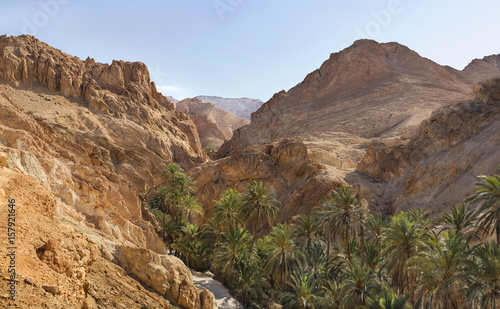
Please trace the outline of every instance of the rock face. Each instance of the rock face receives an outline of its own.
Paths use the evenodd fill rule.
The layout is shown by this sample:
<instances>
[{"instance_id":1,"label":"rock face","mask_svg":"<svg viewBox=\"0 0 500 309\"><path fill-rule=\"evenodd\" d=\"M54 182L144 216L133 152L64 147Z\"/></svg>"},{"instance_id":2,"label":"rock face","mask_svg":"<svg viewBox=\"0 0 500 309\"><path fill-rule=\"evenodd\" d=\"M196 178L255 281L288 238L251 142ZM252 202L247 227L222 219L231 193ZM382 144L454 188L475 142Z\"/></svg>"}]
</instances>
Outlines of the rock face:
<instances>
[{"instance_id":1,"label":"rock face","mask_svg":"<svg viewBox=\"0 0 500 309\"><path fill-rule=\"evenodd\" d=\"M195 98L191 99L186 99L177 103L176 106L177 110L184 112L192 119L196 126L198 131L202 147L214 147L219 148L222 143L232 137L233 131L249 123L247 119L240 118L218 107L211 103L203 103L199 98Z\"/></svg>"},{"instance_id":2,"label":"rock face","mask_svg":"<svg viewBox=\"0 0 500 309\"><path fill-rule=\"evenodd\" d=\"M145 209L140 193L148 190L161 181L160 173L172 160L187 169L208 159L201 146L194 123L156 90L145 64L115 61L110 65L97 63L91 59L84 61L61 52L29 36L12 37L0 36L0 169L25 176L30 175L36 177L50 199L36 199L37 195L26 188L23 194L34 194L34 199L24 202L23 224L40 227L24 235L22 239L31 246L18 255L28 257L22 273L40 277L40 284L59 287L56 300L52 303L46 299L45 291L33 291L51 308L139 308L143 305L153 308L165 308L168 302L157 295L136 287L140 284L122 271L104 278L94 275L112 272L120 268L111 263L116 247L123 246L165 253L164 244L156 234L151 214ZM42 207L45 225L40 226L35 215L31 214L29 204L33 212ZM148 300L141 304L125 297L129 293L134 297ZM58 233L58 229L70 229L65 235ZM50 276L41 275L46 269ZM45 227L49 232L39 234ZM37 270L41 262L44 270Z\"/></svg>"},{"instance_id":3,"label":"rock face","mask_svg":"<svg viewBox=\"0 0 500 309\"><path fill-rule=\"evenodd\" d=\"M188 309L214 309L214 295L206 290L200 292L194 285L192 274L182 261L175 257L167 255L159 255L149 250L145 249L137 250L134 248L123 246L118 248L115 255L119 263L127 272L136 277L144 284L150 287L162 295L164 295L173 303Z\"/></svg>"},{"instance_id":4,"label":"rock face","mask_svg":"<svg viewBox=\"0 0 500 309\"><path fill-rule=\"evenodd\" d=\"M433 113L431 117L420 125L417 135L406 143L389 144L380 142L373 143L368 149L365 157L358 167L357 172L365 176L360 179L353 174L349 176L364 183L367 188L373 188L378 184L383 184L387 191L378 197L369 190L365 193L372 196L382 211L391 212L419 207L429 210L434 214L438 214L451 204L461 202L474 187L477 174L495 174L500 162L500 79L491 79L474 86L475 99L439 109Z\"/></svg>"},{"instance_id":5,"label":"rock face","mask_svg":"<svg viewBox=\"0 0 500 309\"><path fill-rule=\"evenodd\" d=\"M248 98L226 98L214 96L197 96L196 98L200 99L204 103L213 103L218 107L238 117L250 120L250 115L260 107L263 103L261 100Z\"/></svg>"},{"instance_id":6,"label":"rock face","mask_svg":"<svg viewBox=\"0 0 500 309\"><path fill-rule=\"evenodd\" d=\"M115 61L112 65L98 64L91 60L83 61L54 49L30 36L14 37L1 36L0 41L0 77L4 82L0 88L0 147L8 155L7 166L17 171L35 176L54 192L56 196L86 217L87 221L120 242L136 245L160 252L165 252L163 246L155 234L141 203L138 193L146 191L160 180L160 171L171 161L177 161L186 168L206 159L194 125L185 114L175 111L174 105L156 91L144 64Z\"/></svg>"},{"instance_id":7,"label":"rock face","mask_svg":"<svg viewBox=\"0 0 500 309\"><path fill-rule=\"evenodd\" d=\"M399 189L406 180L396 181L393 186L386 186L384 179L400 177L412 168L413 162L423 162L433 151L423 148L421 152L412 153L415 158L401 160L402 153L396 149L410 145L409 141L425 128L419 128L420 123L425 120L451 130L454 125L458 131L466 129L460 127L459 117L438 121L431 114L435 111L473 98L473 84L486 77L495 77L499 73L498 56L492 56L473 61L463 72L437 64L402 45L395 43L380 44L370 40L360 40L341 52L333 54L319 69L311 73L300 83L288 91L279 92L252 114L251 123L234 132L232 139L222 145L216 156L220 161L206 165L209 176L203 174L204 167L195 168L199 183L208 184L210 179L215 184L203 185L200 194L211 198L221 191L216 188L235 186L243 191L245 186L237 181L262 180L276 187L283 208L291 211L280 218L289 218L309 210L324 197L325 192L316 192L315 198L298 201L290 197L307 195L306 189L315 192L315 186L303 181L299 187L292 187L296 179L271 172L281 164L280 160L272 160L273 164L254 164L254 161L265 162L265 155L257 156L258 151L272 157L267 147L278 144L281 140L290 138L305 145L310 166L322 166L326 178L335 179L330 187L334 187L345 181L362 189L365 197L375 210L386 211L392 203L397 208L417 207L424 204L423 192L418 203L416 196L396 202L393 198L403 191ZM446 185L459 180L425 180L433 174L413 179L414 187L426 182L441 186L433 191L434 197L445 191ZM368 181L353 171L364 158L366 166L375 161L380 164L359 169L365 173L381 179L380 183ZM477 165L481 162L477 156L467 161ZM483 169L467 169L472 176ZM428 139L420 139L415 141L420 146ZM246 175L240 180L228 175ZM290 188L279 184L286 182L290 179ZM456 148L455 156L468 155L459 153L460 148ZM230 164L237 167L232 171L226 167ZM461 167L455 172L460 175L465 167ZM322 173L319 168L309 174ZM242 156L249 153L255 154L247 158ZM454 138L461 138L454 133L449 133ZM292 151L305 152L299 147ZM281 180L270 182L271 177ZM294 174L302 171L292 169Z\"/></svg>"},{"instance_id":8,"label":"rock face","mask_svg":"<svg viewBox=\"0 0 500 309\"><path fill-rule=\"evenodd\" d=\"M306 146L302 142L289 139L284 139L275 143L243 148L237 151L231 156L193 168L187 173L196 180L198 189L198 199L206 202L206 213L210 213L214 202L225 189L234 188L242 192L246 189L246 184L254 180L263 181L267 188L272 186L280 203L277 218L277 222L293 221L298 214L306 213L334 189L344 183L334 170L324 165L319 164L310 158Z\"/></svg>"},{"instance_id":9,"label":"rock face","mask_svg":"<svg viewBox=\"0 0 500 309\"><path fill-rule=\"evenodd\" d=\"M15 244L17 292L16 301L11 301L5 297L0 297L0 308L6 308L10 306L20 308L52 308L56 309L77 308L140 308L144 306L157 309L167 308L169 304L164 298L146 289L137 281L127 276L126 272L107 258L107 250L112 249L112 240L105 233L86 224L85 217L63 203L39 180L35 177L18 173L3 166L0 170L0 206L5 211L0 212L0 229L7 231L7 201L14 199L16 219L16 240ZM7 258L7 237L3 237L0 244L0 277L5 278L11 277L8 272L10 259ZM0 287L4 296L7 290L8 280L0 280Z\"/></svg>"},{"instance_id":10,"label":"rock face","mask_svg":"<svg viewBox=\"0 0 500 309\"><path fill-rule=\"evenodd\" d=\"M492 78L492 77L496 77L500 76L500 55L490 55L492 56L487 56L481 59L477 59L473 60L470 64L465 67L463 71L468 78L472 82L481 81Z\"/></svg>"}]
</instances>

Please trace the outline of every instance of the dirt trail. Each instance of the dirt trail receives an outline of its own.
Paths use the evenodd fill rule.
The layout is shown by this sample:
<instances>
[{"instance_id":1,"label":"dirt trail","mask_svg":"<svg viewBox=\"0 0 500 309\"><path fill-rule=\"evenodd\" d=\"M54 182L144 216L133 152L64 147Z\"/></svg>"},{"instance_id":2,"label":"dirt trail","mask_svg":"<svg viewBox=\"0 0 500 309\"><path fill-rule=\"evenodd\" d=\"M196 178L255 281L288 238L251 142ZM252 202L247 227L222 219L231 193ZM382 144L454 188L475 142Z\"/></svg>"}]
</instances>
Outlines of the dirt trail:
<instances>
[{"instance_id":1,"label":"dirt trail","mask_svg":"<svg viewBox=\"0 0 500 309\"><path fill-rule=\"evenodd\" d=\"M214 294L216 300L216 304L219 309L245 309L236 299L232 297L228 290L219 282L210 277L197 272L193 272L193 279L195 286L201 289L206 289L210 291Z\"/></svg>"}]
</instances>

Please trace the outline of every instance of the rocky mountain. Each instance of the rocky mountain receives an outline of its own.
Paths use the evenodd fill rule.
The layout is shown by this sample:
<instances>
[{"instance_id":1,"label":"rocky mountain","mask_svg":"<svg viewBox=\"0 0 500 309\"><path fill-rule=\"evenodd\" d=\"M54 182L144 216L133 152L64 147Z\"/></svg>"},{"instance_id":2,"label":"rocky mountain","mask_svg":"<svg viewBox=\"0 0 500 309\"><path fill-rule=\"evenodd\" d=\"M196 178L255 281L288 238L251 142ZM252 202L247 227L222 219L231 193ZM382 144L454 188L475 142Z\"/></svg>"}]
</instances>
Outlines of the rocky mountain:
<instances>
[{"instance_id":1,"label":"rocky mountain","mask_svg":"<svg viewBox=\"0 0 500 309\"><path fill-rule=\"evenodd\" d=\"M187 168L207 160L193 122L157 91L144 64L136 62L113 61L112 65L96 63L92 58L84 61L55 49L31 36L9 37L3 35L0 39L0 173L2 204L8 199L15 198L19 219L17 224L19 236L17 275L24 280L18 285L20 297L27 307L40 307L44 304L52 308L87 308L134 307L164 308L169 302L187 308L213 308L213 294L199 290L194 286L191 274L181 261L165 254L164 245L155 232L154 218L146 209L140 194L160 183L160 173L168 163L174 161ZM7 259L1 259L2 273L7 278ZM7 212L2 212L2 225L6 230ZM4 308L8 301L3 297L0 302ZM2 243L2 257L8 245ZM141 284L155 292L148 292ZM57 294L56 298L47 293Z\"/></svg>"},{"instance_id":2,"label":"rocky mountain","mask_svg":"<svg viewBox=\"0 0 500 309\"><path fill-rule=\"evenodd\" d=\"M476 176L482 174L489 175L495 173L500 164L500 79L492 79L480 83L474 87L475 98L436 110L429 119L425 120L419 127L417 135L405 143L400 141L393 143L375 142L370 145L363 160L358 166L356 172L347 177L348 181L362 183L365 189L362 195L371 200L377 211L386 212L394 212L420 207L428 210L433 214L440 214L452 204L460 203L474 187Z\"/></svg>"},{"instance_id":3,"label":"rocky mountain","mask_svg":"<svg viewBox=\"0 0 500 309\"><path fill-rule=\"evenodd\" d=\"M473 84L484 78L499 77L497 55L474 61L463 72L437 64L402 45L395 43L380 44L370 40L360 40L341 52L333 54L319 69L311 73L299 84L288 91L279 92L252 115L251 123L235 131L232 139L223 144L217 154L218 160L192 169L192 174L201 186L200 197L209 200L216 198L224 189L234 186L243 191L245 182L260 180L274 187L282 206L276 221L281 222L310 211L330 190L347 182L361 190L372 209L390 212L389 205L393 205L395 210L432 204L417 202L417 195L395 202L396 193L405 193L400 189L386 189L384 177L379 182L366 180L355 171L361 161L375 160L366 157L381 145L408 144L426 128L420 124L433 122L432 113L443 108L455 108L465 101L470 102L474 97ZM435 180L427 179L433 176L430 168L422 179L413 176L415 185L422 186L420 198L434 189L433 197L442 194L448 185L460 179L448 175L446 171L450 166L444 165L438 171L443 175ZM464 161L484 168L468 169L470 184L475 183L470 178L478 172L493 173L492 164L483 165L472 156ZM446 120L437 122L446 130L452 130L458 123L451 110ZM444 196L431 205L440 205L435 209L441 209L445 200ZM486 144L477 149L487 148L491 150L476 150L491 154L493 148ZM468 123L472 127L481 115L475 115ZM463 198L467 192L458 193L454 190L456 200ZM277 160L282 156L295 158L290 162ZM491 139L499 138L494 131L489 131ZM360 167L359 174L371 175ZM374 153L375 158L384 157L378 152ZM392 153L381 148L381 154ZM382 162L378 168L383 171L385 166ZM454 156L460 157L458 147ZM398 184L406 182L400 177ZM443 181L448 176L450 183Z\"/></svg>"},{"instance_id":4,"label":"rocky mountain","mask_svg":"<svg viewBox=\"0 0 500 309\"><path fill-rule=\"evenodd\" d=\"M252 112L256 111L263 103L260 99L242 98L226 98L214 96L196 96L204 103L213 103L218 107L238 117L250 120L250 116Z\"/></svg>"},{"instance_id":5,"label":"rocky mountain","mask_svg":"<svg viewBox=\"0 0 500 309\"><path fill-rule=\"evenodd\" d=\"M468 77L471 82L482 81L493 77L500 76L500 55L495 55L487 56L481 59L475 59L468 65L464 68L463 73Z\"/></svg>"},{"instance_id":6,"label":"rocky mountain","mask_svg":"<svg viewBox=\"0 0 500 309\"><path fill-rule=\"evenodd\" d=\"M334 132L341 132L364 138L382 138L405 134L413 130L436 109L470 97L472 82L467 78L465 73L449 67L441 66L420 56L415 52L397 43L380 44L370 40L360 40L341 52L333 54L320 68L311 73L300 83L287 92L283 91L276 94L252 115L251 125L244 128L229 142L225 145L222 155L241 146L264 143L286 137L302 136L310 138Z\"/></svg>"},{"instance_id":7,"label":"rocky mountain","mask_svg":"<svg viewBox=\"0 0 500 309\"><path fill-rule=\"evenodd\" d=\"M179 100L174 98L175 97L170 96L166 96L166 97L170 102L174 103L174 104L179 102Z\"/></svg>"},{"instance_id":8,"label":"rocky mountain","mask_svg":"<svg viewBox=\"0 0 500 309\"><path fill-rule=\"evenodd\" d=\"M203 103L199 98L195 98L191 99L186 99L179 102L176 105L177 110L182 111L190 117L196 125L199 135L202 147L212 147L219 148L224 141L231 139L233 131L249 123L247 119L240 118L222 109L211 103Z\"/></svg>"}]
</instances>

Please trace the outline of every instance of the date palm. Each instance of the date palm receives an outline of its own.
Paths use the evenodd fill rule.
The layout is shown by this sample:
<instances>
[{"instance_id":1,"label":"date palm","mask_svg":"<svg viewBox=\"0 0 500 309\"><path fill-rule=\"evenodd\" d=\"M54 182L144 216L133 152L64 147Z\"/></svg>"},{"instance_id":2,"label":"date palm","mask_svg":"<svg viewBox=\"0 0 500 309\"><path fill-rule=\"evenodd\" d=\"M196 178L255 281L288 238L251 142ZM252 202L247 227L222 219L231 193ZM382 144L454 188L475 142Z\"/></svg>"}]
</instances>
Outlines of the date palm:
<instances>
[{"instance_id":1,"label":"date palm","mask_svg":"<svg viewBox=\"0 0 500 309\"><path fill-rule=\"evenodd\" d=\"M179 190L182 196L189 195L193 193L196 189L195 184L196 186L196 181L192 180L190 177L183 173L178 173L176 177L174 178L172 187L173 186L175 189Z\"/></svg>"},{"instance_id":2,"label":"date palm","mask_svg":"<svg viewBox=\"0 0 500 309\"><path fill-rule=\"evenodd\" d=\"M329 229L334 237L339 236L342 241L347 253L347 260L351 262L351 252L350 243L351 239L356 239L357 235L357 227L362 225L364 211L360 204L360 200L358 195L354 193L352 187L348 186L344 186L333 192L332 198L323 202L321 207L316 209L316 216L319 220L322 227ZM363 239L362 240L362 251L364 246Z\"/></svg>"},{"instance_id":3,"label":"date palm","mask_svg":"<svg viewBox=\"0 0 500 309\"><path fill-rule=\"evenodd\" d=\"M256 254L251 244L251 236L244 228L236 228L223 233L218 245L214 251L212 262L213 267L222 274L228 277L238 275L240 264L244 261L256 259Z\"/></svg>"},{"instance_id":4,"label":"date palm","mask_svg":"<svg viewBox=\"0 0 500 309\"><path fill-rule=\"evenodd\" d=\"M242 202L240 193L233 189L229 189L222 194L220 198L216 203L212 211L212 221L214 225L222 231L232 231L237 228L243 227L244 221L241 209Z\"/></svg>"},{"instance_id":5,"label":"date palm","mask_svg":"<svg viewBox=\"0 0 500 309\"><path fill-rule=\"evenodd\" d=\"M200 240L201 232L198 225L189 223L182 227L182 234L177 238L172 246L175 250L179 251L186 259L186 266L196 268L201 268L206 262L206 248Z\"/></svg>"},{"instance_id":6,"label":"date palm","mask_svg":"<svg viewBox=\"0 0 500 309\"><path fill-rule=\"evenodd\" d=\"M166 169L161 172L161 174L163 178L168 184L172 184L177 176L178 174L182 172L182 170L178 165L174 163L171 163L167 165Z\"/></svg>"},{"instance_id":7,"label":"date palm","mask_svg":"<svg viewBox=\"0 0 500 309\"><path fill-rule=\"evenodd\" d=\"M365 226L368 232L370 240L371 239L377 243L379 242L384 230L387 226L388 221L383 218L382 214L378 213L376 216L369 214L366 219L365 222Z\"/></svg>"},{"instance_id":8,"label":"date palm","mask_svg":"<svg viewBox=\"0 0 500 309\"><path fill-rule=\"evenodd\" d=\"M294 240L295 236L295 230L292 226L284 224L279 224L272 229L268 238L267 236L264 250L266 255L264 263L264 271L272 278L276 285L278 285L286 289L291 275L298 270L303 259L303 253L299 248Z\"/></svg>"},{"instance_id":9,"label":"date palm","mask_svg":"<svg viewBox=\"0 0 500 309\"><path fill-rule=\"evenodd\" d=\"M465 208L464 203L459 206L454 205L450 206L450 212L442 215L442 220L445 224L444 229L448 229L452 230L454 234L460 234L460 233L465 235L467 230L472 228L475 224L477 218L477 214L471 207Z\"/></svg>"},{"instance_id":10,"label":"date palm","mask_svg":"<svg viewBox=\"0 0 500 309\"><path fill-rule=\"evenodd\" d=\"M244 217L250 220L255 241L255 238L259 227L266 221L271 227L271 225L276 216L278 209L276 205L277 201L274 197L272 189L266 189L262 181L253 181L247 185L247 189L242 196L242 210Z\"/></svg>"},{"instance_id":11,"label":"date palm","mask_svg":"<svg viewBox=\"0 0 500 309\"><path fill-rule=\"evenodd\" d=\"M344 279L342 282L340 293L341 293L341 303L343 308L355 308L358 306L365 306L369 297L375 293L379 289L379 285L376 279L376 277L372 270L366 267L357 259L353 259L344 270Z\"/></svg>"},{"instance_id":12,"label":"date palm","mask_svg":"<svg viewBox=\"0 0 500 309\"><path fill-rule=\"evenodd\" d=\"M384 286L379 294L368 300L368 304L367 308L370 309L410 309L413 307L409 303L409 296L407 295L398 294Z\"/></svg>"},{"instance_id":13,"label":"date palm","mask_svg":"<svg viewBox=\"0 0 500 309\"><path fill-rule=\"evenodd\" d=\"M296 236L297 240L303 248L307 249L313 247L313 245L320 241L320 237L318 229L319 226L317 217L310 215L301 215L296 224Z\"/></svg>"},{"instance_id":14,"label":"date palm","mask_svg":"<svg viewBox=\"0 0 500 309\"><path fill-rule=\"evenodd\" d=\"M298 274L294 274L289 282L290 290L283 293L280 300L283 305L285 309L291 308L310 309L315 308L315 302L319 299L320 295L320 290L317 283L316 279L311 274L303 273Z\"/></svg>"},{"instance_id":15,"label":"date palm","mask_svg":"<svg viewBox=\"0 0 500 309\"><path fill-rule=\"evenodd\" d=\"M466 202L475 203L479 203L480 207L479 212L483 212L480 216L478 220L480 224L480 227L484 229L485 233L491 235L495 232L497 243L500 243L500 174L493 174L490 176L482 175L478 176L482 181L475 184L474 194L465 200ZM498 172L500 173L500 167Z\"/></svg>"},{"instance_id":16,"label":"date palm","mask_svg":"<svg viewBox=\"0 0 500 309\"><path fill-rule=\"evenodd\" d=\"M455 234L450 229L440 241L434 236L427 244L419 255L412 258L409 263L413 265L414 270L419 274L420 278L416 286L416 303L417 307L423 305L427 308L456 309L460 308L465 301L461 289L464 285L466 271L465 267L469 251L469 243L472 236L465 237L463 234Z\"/></svg>"},{"instance_id":17,"label":"date palm","mask_svg":"<svg viewBox=\"0 0 500 309\"><path fill-rule=\"evenodd\" d=\"M427 215L422 214L421 211L412 211L405 213L401 213L392 217L390 225L384 229L384 233L382 237L382 241L385 247L381 255L385 258L387 271L392 277L392 285L398 292L403 294L408 293L415 280L415 276L408 271L408 264L409 259L416 255L422 248L424 248L429 237L427 230L428 221L427 220Z\"/></svg>"},{"instance_id":18,"label":"date palm","mask_svg":"<svg viewBox=\"0 0 500 309\"><path fill-rule=\"evenodd\" d=\"M474 249L474 260L468 262L468 268L467 273L470 281L467 291L469 302L475 302L482 309L492 309L500 307L500 248L498 244L494 242L489 243L484 243Z\"/></svg>"},{"instance_id":19,"label":"date palm","mask_svg":"<svg viewBox=\"0 0 500 309\"><path fill-rule=\"evenodd\" d=\"M198 215L203 215L204 211L200 204L195 197L190 195L187 195L182 198L181 205L182 214L184 215L187 222L192 223L194 217L195 220Z\"/></svg>"},{"instance_id":20,"label":"date palm","mask_svg":"<svg viewBox=\"0 0 500 309\"><path fill-rule=\"evenodd\" d=\"M261 266L258 260L246 260L245 262L240 264L240 271L234 282L234 287L232 290L243 305L250 308L256 307L251 304L261 304L264 294L264 290L267 286L267 282L263 274Z\"/></svg>"}]
</instances>

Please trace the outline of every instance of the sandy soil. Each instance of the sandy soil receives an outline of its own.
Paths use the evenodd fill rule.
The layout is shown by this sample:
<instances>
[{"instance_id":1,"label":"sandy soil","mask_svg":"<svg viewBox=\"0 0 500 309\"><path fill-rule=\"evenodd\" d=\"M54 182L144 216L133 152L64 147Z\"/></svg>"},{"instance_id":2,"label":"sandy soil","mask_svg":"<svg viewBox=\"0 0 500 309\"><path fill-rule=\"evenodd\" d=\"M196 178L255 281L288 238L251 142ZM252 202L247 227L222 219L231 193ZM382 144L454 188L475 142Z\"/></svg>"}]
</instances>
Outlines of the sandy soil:
<instances>
[{"instance_id":1,"label":"sandy soil","mask_svg":"<svg viewBox=\"0 0 500 309\"><path fill-rule=\"evenodd\" d=\"M219 309L235 309L233 308L241 309L245 309L236 299L232 297L228 290L219 282L210 277L203 274L197 272L193 272L193 280L195 284L200 290L207 289L213 293L216 300L216 304Z\"/></svg>"}]
</instances>

